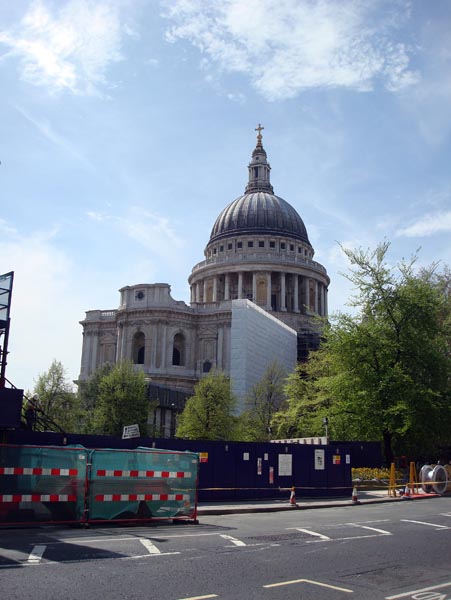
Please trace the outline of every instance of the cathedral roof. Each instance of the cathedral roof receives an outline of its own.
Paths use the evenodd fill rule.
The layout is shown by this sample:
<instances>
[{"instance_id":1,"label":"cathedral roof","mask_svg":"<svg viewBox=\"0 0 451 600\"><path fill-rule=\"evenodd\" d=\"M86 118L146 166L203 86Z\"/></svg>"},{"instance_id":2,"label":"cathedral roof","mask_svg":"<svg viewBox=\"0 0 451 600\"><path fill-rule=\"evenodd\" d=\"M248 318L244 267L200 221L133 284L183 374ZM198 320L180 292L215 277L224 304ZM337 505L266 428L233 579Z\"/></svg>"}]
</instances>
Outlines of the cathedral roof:
<instances>
[{"instance_id":1,"label":"cathedral roof","mask_svg":"<svg viewBox=\"0 0 451 600\"><path fill-rule=\"evenodd\" d=\"M270 166L267 160L267 156L262 144L261 125L256 128L258 132L257 143L248 166L249 174L249 180L245 190L245 194L237 198L221 211L214 224L211 233L209 243L225 238L240 235L274 235L291 237L302 241L310 245L305 225L296 210L286 201L273 193L273 188L270 182Z\"/></svg>"}]
</instances>

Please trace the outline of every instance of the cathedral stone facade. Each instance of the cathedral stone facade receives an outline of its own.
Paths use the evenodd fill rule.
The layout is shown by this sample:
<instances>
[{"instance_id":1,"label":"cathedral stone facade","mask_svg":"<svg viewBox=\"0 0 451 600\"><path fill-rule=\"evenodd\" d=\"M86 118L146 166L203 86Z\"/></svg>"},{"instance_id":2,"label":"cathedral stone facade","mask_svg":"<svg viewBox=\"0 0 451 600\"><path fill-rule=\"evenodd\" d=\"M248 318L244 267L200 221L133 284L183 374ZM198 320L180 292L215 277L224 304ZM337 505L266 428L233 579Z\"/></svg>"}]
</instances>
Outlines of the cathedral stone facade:
<instances>
[{"instance_id":1,"label":"cathedral stone facade","mask_svg":"<svg viewBox=\"0 0 451 600\"><path fill-rule=\"evenodd\" d=\"M106 363L130 360L149 377L153 385L190 394L196 382L213 368L227 372L231 377L235 392L241 401L252 386L260 379L268 364L275 359L290 369L302 355L302 349L311 346L318 337L315 316L327 317L327 295L329 280L325 267L313 260L314 252L301 217L289 203L275 195L270 180L270 167L262 142L261 129L259 125L256 145L248 166L249 178L244 194L225 207L215 221L204 254L204 260L194 266L188 280L190 287L190 304L172 299L169 285L165 283L131 285L121 288L119 308L112 310L89 310L83 322L83 342L80 381L85 381L95 369Z\"/></svg>"}]
</instances>

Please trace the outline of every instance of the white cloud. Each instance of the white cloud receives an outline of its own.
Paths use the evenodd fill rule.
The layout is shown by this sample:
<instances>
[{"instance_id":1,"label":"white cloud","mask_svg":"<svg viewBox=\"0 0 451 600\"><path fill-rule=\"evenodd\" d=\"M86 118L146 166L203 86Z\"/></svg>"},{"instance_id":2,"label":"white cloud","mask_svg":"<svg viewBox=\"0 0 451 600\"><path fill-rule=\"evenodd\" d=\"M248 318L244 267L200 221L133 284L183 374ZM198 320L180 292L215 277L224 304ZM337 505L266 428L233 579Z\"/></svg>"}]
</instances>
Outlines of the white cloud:
<instances>
[{"instance_id":1,"label":"white cloud","mask_svg":"<svg viewBox=\"0 0 451 600\"><path fill-rule=\"evenodd\" d=\"M235 93L229 92L231 93L227 93L227 97L230 101L235 102L239 104L245 104L246 100L246 96L244 94L240 93Z\"/></svg>"},{"instance_id":2,"label":"white cloud","mask_svg":"<svg viewBox=\"0 0 451 600\"><path fill-rule=\"evenodd\" d=\"M0 233L2 236L9 236L9 237L18 239L19 234L16 228L10 226L7 221L3 220L5 219L0 219Z\"/></svg>"},{"instance_id":3,"label":"white cloud","mask_svg":"<svg viewBox=\"0 0 451 600\"><path fill-rule=\"evenodd\" d=\"M121 27L119 10L115 2L98 2L91 0L73 0L63 3L57 3L57 9L53 10L42 0L34 0L19 25L15 28L8 31L0 31L0 42L9 48L8 57L17 56L20 60L22 78L30 83L47 87L52 91L69 90L74 93L97 93L97 87L106 83L105 73L110 64L121 59L120 47L122 33L131 35L126 26Z\"/></svg>"},{"instance_id":4,"label":"white cloud","mask_svg":"<svg viewBox=\"0 0 451 600\"><path fill-rule=\"evenodd\" d=\"M406 46L390 37L407 17L407 3L389 3L379 6L354 0L308 2L304 0L219 0L214 3L206 3L201 0L166 0L166 17L173 22L166 35L169 41L186 40L202 51L204 61L217 65L225 71L243 73L250 77L253 85L262 95L271 100L294 97L303 90L319 87L341 87L363 91L371 90L378 79L384 81L387 89L398 90L416 81L417 77L409 68L409 58Z\"/></svg>"},{"instance_id":5,"label":"white cloud","mask_svg":"<svg viewBox=\"0 0 451 600\"><path fill-rule=\"evenodd\" d=\"M78 150L69 140L56 131L48 120L43 118L37 118L28 111L19 106L15 106L16 110L30 123L33 125L44 138L84 165L89 170L93 170L92 164Z\"/></svg>"},{"instance_id":6,"label":"white cloud","mask_svg":"<svg viewBox=\"0 0 451 600\"><path fill-rule=\"evenodd\" d=\"M424 237L431 236L438 233L451 233L451 211L434 214L429 214L422 217L407 227L399 229L396 233L397 236L404 237Z\"/></svg>"},{"instance_id":7,"label":"white cloud","mask_svg":"<svg viewBox=\"0 0 451 600\"><path fill-rule=\"evenodd\" d=\"M94 211L90 211L86 213L89 218L94 221L112 224L131 239L137 244L144 247L155 255L168 260L176 257L183 245L183 240L179 238L171 226L168 219L136 206L132 206L127 214L123 216L111 215Z\"/></svg>"}]
</instances>

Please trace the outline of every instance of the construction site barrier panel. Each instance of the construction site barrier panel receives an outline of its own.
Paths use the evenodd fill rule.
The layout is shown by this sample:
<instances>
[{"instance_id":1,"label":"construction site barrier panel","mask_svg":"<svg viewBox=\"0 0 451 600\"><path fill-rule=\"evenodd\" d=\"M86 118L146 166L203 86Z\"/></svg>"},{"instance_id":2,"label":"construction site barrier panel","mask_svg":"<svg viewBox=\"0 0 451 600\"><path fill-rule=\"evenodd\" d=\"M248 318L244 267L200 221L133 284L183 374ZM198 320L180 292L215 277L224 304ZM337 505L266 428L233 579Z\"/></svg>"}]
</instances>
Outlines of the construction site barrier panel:
<instances>
[{"instance_id":1,"label":"construction site barrier panel","mask_svg":"<svg viewBox=\"0 0 451 600\"><path fill-rule=\"evenodd\" d=\"M92 522L100 520L108 520L113 521L158 518L196 518L197 500L198 453L139 448L135 450L120 450L98 449L91 452L88 497L88 520Z\"/></svg>"},{"instance_id":2,"label":"construction site barrier panel","mask_svg":"<svg viewBox=\"0 0 451 600\"><path fill-rule=\"evenodd\" d=\"M0 449L0 523L31 523L82 522L84 517L88 451L82 447L49 447L4 445Z\"/></svg>"}]
</instances>

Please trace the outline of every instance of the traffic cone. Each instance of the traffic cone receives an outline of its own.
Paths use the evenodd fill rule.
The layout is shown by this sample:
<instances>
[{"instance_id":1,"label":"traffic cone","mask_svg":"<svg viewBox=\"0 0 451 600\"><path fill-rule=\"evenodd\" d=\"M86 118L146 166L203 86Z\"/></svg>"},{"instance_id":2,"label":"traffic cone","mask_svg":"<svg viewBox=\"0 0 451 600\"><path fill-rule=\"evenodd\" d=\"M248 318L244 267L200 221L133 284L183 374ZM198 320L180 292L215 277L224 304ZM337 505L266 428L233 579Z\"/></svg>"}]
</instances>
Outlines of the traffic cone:
<instances>
[{"instance_id":1,"label":"traffic cone","mask_svg":"<svg viewBox=\"0 0 451 600\"><path fill-rule=\"evenodd\" d=\"M409 485L410 484L406 484L405 486L404 493L402 497L404 499L408 499L408 500L412 499L411 496L411 491Z\"/></svg>"},{"instance_id":2,"label":"traffic cone","mask_svg":"<svg viewBox=\"0 0 451 600\"><path fill-rule=\"evenodd\" d=\"M289 501L291 506L296 506L295 488L293 485L291 489L290 499Z\"/></svg>"},{"instance_id":3,"label":"traffic cone","mask_svg":"<svg viewBox=\"0 0 451 600\"><path fill-rule=\"evenodd\" d=\"M357 490L357 486L355 486L353 487L352 496L352 504L360 504L360 502L358 499Z\"/></svg>"}]
</instances>

